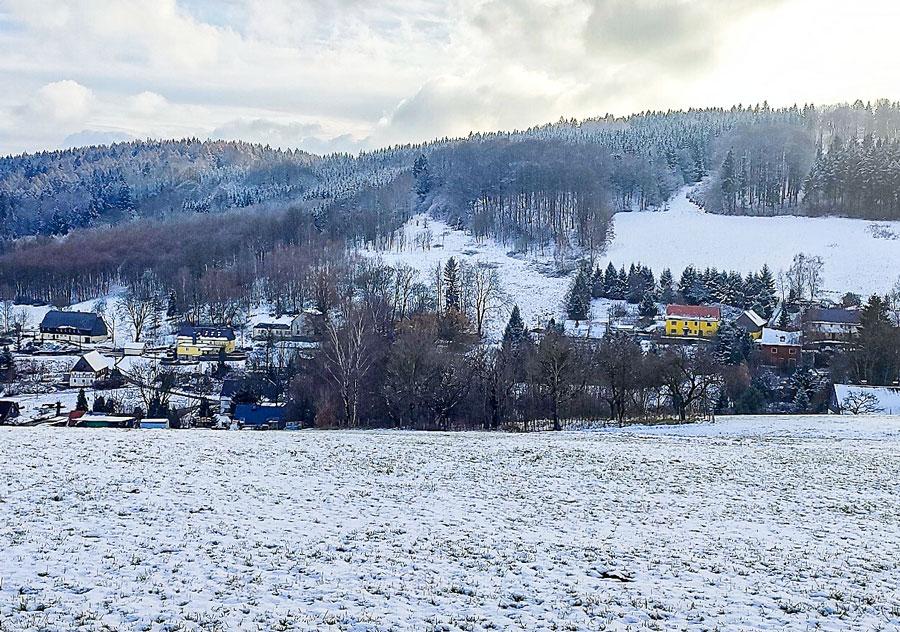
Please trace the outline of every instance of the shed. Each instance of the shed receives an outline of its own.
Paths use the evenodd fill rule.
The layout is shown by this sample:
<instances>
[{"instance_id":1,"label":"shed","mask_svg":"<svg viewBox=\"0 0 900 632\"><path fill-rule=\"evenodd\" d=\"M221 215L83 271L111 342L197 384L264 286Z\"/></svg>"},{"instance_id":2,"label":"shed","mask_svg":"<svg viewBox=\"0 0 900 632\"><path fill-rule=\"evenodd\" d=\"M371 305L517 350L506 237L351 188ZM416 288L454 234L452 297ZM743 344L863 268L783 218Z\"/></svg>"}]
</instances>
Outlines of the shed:
<instances>
[{"instance_id":1,"label":"shed","mask_svg":"<svg viewBox=\"0 0 900 632\"><path fill-rule=\"evenodd\" d=\"M277 429L283 427L285 411L285 407L281 405L265 404L239 404L235 407L234 420L239 422L243 428L262 428Z\"/></svg>"},{"instance_id":2,"label":"shed","mask_svg":"<svg viewBox=\"0 0 900 632\"><path fill-rule=\"evenodd\" d=\"M139 425L139 429L168 429L170 426L168 419L164 418L145 418L140 420Z\"/></svg>"},{"instance_id":3,"label":"shed","mask_svg":"<svg viewBox=\"0 0 900 632\"><path fill-rule=\"evenodd\" d=\"M139 356L143 354L146 348L146 343L142 342L131 342L123 344L123 351L125 356Z\"/></svg>"}]
</instances>

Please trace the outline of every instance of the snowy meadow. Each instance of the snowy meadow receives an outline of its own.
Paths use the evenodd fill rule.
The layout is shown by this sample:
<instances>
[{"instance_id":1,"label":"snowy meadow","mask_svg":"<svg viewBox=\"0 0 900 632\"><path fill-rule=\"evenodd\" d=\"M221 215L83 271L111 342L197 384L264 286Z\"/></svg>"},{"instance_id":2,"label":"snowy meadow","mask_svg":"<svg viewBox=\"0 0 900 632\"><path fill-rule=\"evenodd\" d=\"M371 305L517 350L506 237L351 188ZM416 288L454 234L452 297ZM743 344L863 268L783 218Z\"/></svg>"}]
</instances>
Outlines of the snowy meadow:
<instances>
[{"instance_id":1,"label":"snowy meadow","mask_svg":"<svg viewBox=\"0 0 900 632\"><path fill-rule=\"evenodd\" d=\"M896 629L900 624L900 503L896 493L900 466L900 419L828 417L742 418L695 425L572 433L517 435L478 433L332 432L268 433L92 430L57 428L0 428L0 630L208 630L757 629Z\"/></svg>"}]
</instances>

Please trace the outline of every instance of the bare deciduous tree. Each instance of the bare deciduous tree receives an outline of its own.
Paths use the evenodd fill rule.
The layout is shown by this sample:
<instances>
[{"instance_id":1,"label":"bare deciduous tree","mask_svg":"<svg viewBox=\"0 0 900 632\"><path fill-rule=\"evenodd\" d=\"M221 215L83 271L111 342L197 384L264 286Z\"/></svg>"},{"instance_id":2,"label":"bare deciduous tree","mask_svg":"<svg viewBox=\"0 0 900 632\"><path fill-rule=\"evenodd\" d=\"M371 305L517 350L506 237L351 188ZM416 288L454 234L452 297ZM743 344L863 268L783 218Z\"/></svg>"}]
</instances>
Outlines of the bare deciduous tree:
<instances>
[{"instance_id":1,"label":"bare deciduous tree","mask_svg":"<svg viewBox=\"0 0 900 632\"><path fill-rule=\"evenodd\" d=\"M350 309L342 325L330 319L326 321L324 342L322 351L325 371L337 388L342 402L345 426L354 427L358 424L358 412L361 380L366 375L372 364L373 358L370 342L370 329L364 314Z\"/></svg>"}]
</instances>

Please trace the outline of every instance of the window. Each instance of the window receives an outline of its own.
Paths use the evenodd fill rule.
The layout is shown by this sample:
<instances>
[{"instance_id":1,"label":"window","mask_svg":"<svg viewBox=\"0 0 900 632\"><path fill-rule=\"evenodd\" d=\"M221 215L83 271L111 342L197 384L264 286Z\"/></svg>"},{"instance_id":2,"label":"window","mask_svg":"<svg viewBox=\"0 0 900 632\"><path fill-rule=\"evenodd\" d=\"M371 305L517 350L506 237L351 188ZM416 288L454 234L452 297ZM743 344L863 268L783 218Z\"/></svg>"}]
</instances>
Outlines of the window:
<instances>
[{"instance_id":1,"label":"window","mask_svg":"<svg viewBox=\"0 0 900 632\"><path fill-rule=\"evenodd\" d=\"M771 352L773 355L777 355L778 351L776 347L772 347Z\"/></svg>"}]
</instances>

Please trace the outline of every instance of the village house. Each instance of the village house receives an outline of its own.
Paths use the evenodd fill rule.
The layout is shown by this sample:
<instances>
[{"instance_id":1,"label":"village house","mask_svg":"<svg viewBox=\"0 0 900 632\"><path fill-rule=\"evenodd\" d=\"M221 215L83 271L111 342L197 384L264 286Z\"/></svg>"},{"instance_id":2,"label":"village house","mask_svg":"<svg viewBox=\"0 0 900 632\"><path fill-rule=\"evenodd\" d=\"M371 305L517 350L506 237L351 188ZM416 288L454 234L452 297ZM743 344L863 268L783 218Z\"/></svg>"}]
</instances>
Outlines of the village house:
<instances>
[{"instance_id":1,"label":"village house","mask_svg":"<svg viewBox=\"0 0 900 632\"><path fill-rule=\"evenodd\" d=\"M108 339L108 330L106 324L101 317L94 313L80 312L72 312L52 310L47 313L40 324L41 341L62 341L80 344L96 344L104 342Z\"/></svg>"},{"instance_id":2,"label":"village house","mask_svg":"<svg viewBox=\"0 0 900 632\"><path fill-rule=\"evenodd\" d=\"M181 357L194 357L218 354L222 349L226 353L232 353L235 349L235 336L232 328L221 326L197 326L185 324L179 329L176 339L176 356Z\"/></svg>"},{"instance_id":3,"label":"village house","mask_svg":"<svg viewBox=\"0 0 900 632\"><path fill-rule=\"evenodd\" d=\"M20 414L20 408L17 402L6 400L0 400L0 424L5 424L17 418Z\"/></svg>"},{"instance_id":4,"label":"village house","mask_svg":"<svg viewBox=\"0 0 900 632\"><path fill-rule=\"evenodd\" d=\"M802 317L802 327L805 341L820 346L831 344L846 344L852 342L859 332L860 324L860 311L840 308L809 308Z\"/></svg>"},{"instance_id":5,"label":"village house","mask_svg":"<svg viewBox=\"0 0 900 632\"><path fill-rule=\"evenodd\" d=\"M768 328L763 328L757 342L759 346L761 362L766 365L780 367L793 367L798 365L801 357L802 341L801 333Z\"/></svg>"},{"instance_id":6,"label":"village house","mask_svg":"<svg viewBox=\"0 0 900 632\"><path fill-rule=\"evenodd\" d=\"M666 336L699 338L704 337L715 337L721 321L721 311L719 307L670 304L666 308L665 330Z\"/></svg>"},{"instance_id":7,"label":"village house","mask_svg":"<svg viewBox=\"0 0 900 632\"><path fill-rule=\"evenodd\" d=\"M252 338L257 341L278 340L289 338L292 334L291 326L290 322L285 322L272 321L268 322L261 322L254 325L252 332Z\"/></svg>"},{"instance_id":8,"label":"village house","mask_svg":"<svg viewBox=\"0 0 900 632\"><path fill-rule=\"evenodd\" d=\"M735 321L735 324L746 331L752 339L757 340L761 337L763 328L767 323L766 319L756 313L753 309L744 311Z\"/></svg>"},{"instance_id":9,"label":"village house","mask_svg":"<svg viewBox=\"0 0 900 632\"><path fill-rule=\"evenodd\" d=\"M315 341L318 336L318 328L322 321L322 312L316 309L309 308L304 310L291 321L291 335L294 339L304 341Z\"/></svg>"},{"instance_id":10,"label":"village house","mask_svg":"<svg viewBox=\"0 0 900 632\"><path fill-rule=\"evenodd\" d=\"M104 356L97 351L92 351L80 357L70 371L69 376L69 383L70 387L90 387L96 381L108 377L110 371L114 364L112 360Z\"/></svg>"}]
</instances>

